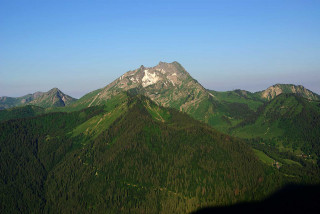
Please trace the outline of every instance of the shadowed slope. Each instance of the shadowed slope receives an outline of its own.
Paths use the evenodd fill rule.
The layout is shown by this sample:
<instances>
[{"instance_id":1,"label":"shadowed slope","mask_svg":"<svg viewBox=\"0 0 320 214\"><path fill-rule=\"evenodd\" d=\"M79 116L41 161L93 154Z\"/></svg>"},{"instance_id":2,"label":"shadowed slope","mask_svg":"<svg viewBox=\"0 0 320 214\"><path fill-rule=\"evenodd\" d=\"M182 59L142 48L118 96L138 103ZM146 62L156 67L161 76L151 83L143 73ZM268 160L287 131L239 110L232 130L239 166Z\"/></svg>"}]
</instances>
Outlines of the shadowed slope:
<instances>
[{"instance_id":1,"label":"shadowed slope","mask_svg":"<svg viewBox=\"0 0 320 214\"><path fill-rule=\"evenodd\" d=\"M242 203L230 206L218 207L212 207L204 208L192 213L193 214L205 214L214 213L218 214L223 213L244 213L249 214L260 213L264 214L275 213L290 213L294 214L303 213L308 213L313 214L319 213L320 205L320 186L289 185L278 191L269 197L261 202L246 203Z\"/></svg>"}]
</instances>

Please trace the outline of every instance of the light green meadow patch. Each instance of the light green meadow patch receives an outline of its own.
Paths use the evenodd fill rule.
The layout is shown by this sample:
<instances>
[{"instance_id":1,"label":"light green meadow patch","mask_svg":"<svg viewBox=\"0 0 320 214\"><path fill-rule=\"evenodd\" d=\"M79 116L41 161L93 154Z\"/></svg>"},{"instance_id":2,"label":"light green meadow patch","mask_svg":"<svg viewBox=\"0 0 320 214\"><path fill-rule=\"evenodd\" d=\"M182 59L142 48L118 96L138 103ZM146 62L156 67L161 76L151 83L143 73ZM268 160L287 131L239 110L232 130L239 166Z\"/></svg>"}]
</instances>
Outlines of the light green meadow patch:
<instances>
[{"instance_id":1,"label":"light green meadow patch","mask_svg":"<svg viewBox=\"0 0 320 214\"><path fill-rule=\"evenodd\" d=\"M266 155L265 153L259 150L255 149L253 149L254 152L259 159L260 160L264 163L268 165L273 165L275 160Z\"/></svg>"}]
</instances>

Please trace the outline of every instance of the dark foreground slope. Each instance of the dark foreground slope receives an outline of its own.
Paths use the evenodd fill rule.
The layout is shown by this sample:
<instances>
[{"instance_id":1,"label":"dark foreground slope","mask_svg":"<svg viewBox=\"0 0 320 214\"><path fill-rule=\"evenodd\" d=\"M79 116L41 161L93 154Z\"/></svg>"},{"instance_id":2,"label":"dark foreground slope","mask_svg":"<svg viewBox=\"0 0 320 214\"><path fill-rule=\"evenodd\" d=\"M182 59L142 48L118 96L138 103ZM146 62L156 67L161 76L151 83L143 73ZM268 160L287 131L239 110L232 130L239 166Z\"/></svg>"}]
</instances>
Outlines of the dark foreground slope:
<instances>
[{"instance_id":1,"label":"dark foreground slope","mask_svg":"<svg viewBox=\"0 0 320 214\"><path fill-rule=\"evenodd\" d=\"M304 213L315 214L319 213L320 205L320 200L319 196L320 192L320 185L288 185L283 188L264 200L259 202L253 202L241 203L229 206L211 207L202 208L192 214L208 214L215 213L213 214L240 213L252 214L257 213L265 214L276 213L286 213L295 214Z\"/></svg>"},{"instance_id":2,"label":"dark foreground slope","mask_svg":"<svg viewBox=\"0 0 320 214\"><path fill-rule=\"evenodd\" d=\"M141 97L124 97L114 102L114 107L104 106L91 108L71 113L53 113L27 119L13 120L0 123L1 164L0 171L0 209L7 213L27 212L44 213L70 212L83 213L94 213L98 212L115 213L181 213L190 212L205 206L226 205L238 202L262 199L288 181L277 169L263 165L247 145L240 141L215 131L206 125L172 109L161 108L148 99Z\"/></svg>"},{"instance_id":3,"label":"dark foreground slope","mask_svg":"<svg viewBox=\"0 0 320 214\"><path fill-rule=\"evenodd\" d=\"M12 120L0 123L0 207L1 213L38 213L42 211L46 203L45 184L48 173L58 162L62 160L67 153L73 149L73 141L66 135L78 124L80 124L95 115L101 112L100 108L96 107L68 114L64 113L53 113L38 117L27 119Z\"/></svg>"}]
</instances>

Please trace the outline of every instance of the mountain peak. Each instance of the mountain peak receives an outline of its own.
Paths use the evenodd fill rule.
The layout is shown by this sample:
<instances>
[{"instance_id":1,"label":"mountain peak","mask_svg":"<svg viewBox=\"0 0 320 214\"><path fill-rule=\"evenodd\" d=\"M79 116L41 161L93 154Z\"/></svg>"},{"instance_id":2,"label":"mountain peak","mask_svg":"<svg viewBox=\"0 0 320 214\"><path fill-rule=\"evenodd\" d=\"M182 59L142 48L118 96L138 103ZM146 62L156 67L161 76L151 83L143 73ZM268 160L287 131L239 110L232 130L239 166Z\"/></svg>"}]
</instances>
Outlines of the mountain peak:
<instances>
[{"instance_id":1,"label":"mountain peak","mask_svg":"<svg viewBox=\"0 0 320 214\"><path fill-rule=\"evenodd\" d=\"M114 88L112 87L120 88L123 90L128 90L134 88L138 88L140 87L145 88L151 86L158 88L166 88L179 85L186 79L192 79L188 73L185 70L179 63L175 61L171 63L161 62L160 60L159 64L153 67L146 67L142 65L137 69L129 71L113 82L109 85L105 87L105 89Z\"/></svg>"},{"instance_id":2,"label":"mountain peak","mask_svg":"<svg viewBox=\"0 0 320 214\"><path fill-rule=\"evenodd\" d=\"M77 100L63 93L62 91L55 87L56 88L53 88L47 92L43 93L36 97L36 99L32 100L30 103L30 104L39 106L44 107L58 107L67 105Z\"/></svg>"},{"instance_id":3,"label":"mountain peak","mask_svg":"<svg viewBox=\"0 0 320 214\"><path fill-rule=\"evenodd\" d=\"M137 69L129 71L102 89L94 96L90 96L90 100L87 100L88 106L100 104L123 91L134 90L136 94L141 94L148 97L152 100L161 105L175 107L181 110L185 110L211 96L198 82L194 80L186 70L176 61L169 63L160 61L155 67L147 67L141 66Z\"/></svg>"}]
</instances>

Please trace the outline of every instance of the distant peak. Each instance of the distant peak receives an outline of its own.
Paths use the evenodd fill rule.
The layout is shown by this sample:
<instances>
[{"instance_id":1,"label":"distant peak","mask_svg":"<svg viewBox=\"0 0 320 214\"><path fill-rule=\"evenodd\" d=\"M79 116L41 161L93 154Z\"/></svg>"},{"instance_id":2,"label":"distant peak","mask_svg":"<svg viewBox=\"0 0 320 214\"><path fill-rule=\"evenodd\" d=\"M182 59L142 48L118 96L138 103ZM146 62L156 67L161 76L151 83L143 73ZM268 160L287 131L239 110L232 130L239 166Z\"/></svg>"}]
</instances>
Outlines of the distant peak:
<instances>
[{"instance_id":1,"label":"distant peak","mask_svg":"<svg viewBox=\"0 0 320 214\"><path fill-rule=\"evenodd\" d=\"M319 100L320 98L320 96L313 92L307 89L303 86L302 85L286 84L281 84L277 83L279 84L275 84L269 87L265 90L261 92L261 97L265 99L270 100L283 93L296 94L305 98L307 98L313 100Z\"/></svg>"}]
</instances>

